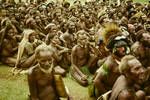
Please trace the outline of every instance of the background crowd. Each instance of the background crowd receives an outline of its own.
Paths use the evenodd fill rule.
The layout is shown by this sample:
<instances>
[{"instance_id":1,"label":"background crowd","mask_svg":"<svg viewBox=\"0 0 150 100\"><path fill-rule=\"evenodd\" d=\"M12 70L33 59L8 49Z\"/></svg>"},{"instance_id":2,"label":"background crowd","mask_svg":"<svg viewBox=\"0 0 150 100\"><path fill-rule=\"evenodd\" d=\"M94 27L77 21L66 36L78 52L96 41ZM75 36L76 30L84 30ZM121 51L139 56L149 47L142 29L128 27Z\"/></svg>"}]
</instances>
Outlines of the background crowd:
<instances>
[{"instance_id":1,"label":"background crowd","mask_svg":"<svg viewBox=\"0 0 150 100\"><path fill-rule=\"evenodd\" d=\"M82 86L89 87L89 96L95 100L97 99L104 98L102 94L108 93L110 98L107 100L145 100L142 98L146 98L149 100L150 92L150 76L149 78L150 70L150 3L144 4L136 3L131 0L126 0L119 2L110 2L105 0L101 1L96 0L96 1L85 2L84 4L77 0L72 4L66 1L58 2L48 2L45 0L30 1L22 2L21 0L17 3L12 0L7 1L3 0L0 3L0 61L5 64L13 67L12 73L23 73L23 70L27 70L29 74L29 80L28 78L30 92L31 96L30 95L31 100L52 100L56 100L60 97L54 95L46 96L52 92L43 92L45 88L39 87L42 84L47 87L47 81L42 82L37 85L40 85L36 87L32 84L34 79L38 81L44 76L37 76L41 74L40 70L48 76L51 74L51 70L55 70L53 74L57 74L65 77L68 73ZM42 92L39 92L39 98L34 98L34 91L37 87L41 89ZM38 77L35 79L32 74ZM49 77L45 77L49 81ZM46 68L51 64L51 67ZM54 88L53 83L50 83ZM53 91L51 89L46 91ZM51 76L50 80L52 80Z\"/></svg>"}]
</instances>

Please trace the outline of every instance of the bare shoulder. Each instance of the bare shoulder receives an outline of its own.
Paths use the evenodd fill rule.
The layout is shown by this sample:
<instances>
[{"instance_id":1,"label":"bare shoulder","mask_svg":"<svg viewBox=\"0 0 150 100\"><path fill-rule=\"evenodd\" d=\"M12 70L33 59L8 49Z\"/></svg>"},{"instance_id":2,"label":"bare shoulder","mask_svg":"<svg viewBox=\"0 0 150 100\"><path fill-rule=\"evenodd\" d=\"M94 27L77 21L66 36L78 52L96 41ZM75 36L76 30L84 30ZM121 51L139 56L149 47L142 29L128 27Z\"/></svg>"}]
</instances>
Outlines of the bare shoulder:
<instances>
[{"instance_id":1,"label":"bare shoulder","mask_svg":"<svg viewBox=\"0 0 150 100\"><path fill-rule=\"evenodd\" d=\"M104 63L108 65L111 65L112 67L113 63L115 63L114 58L112 56L108 56Z\"/></svg>"},{"instance_id":2,"label":"bare shoulder","mask_svg":"<svg viewBox=\"0 0 150 100\"><path fill-rule=\"evenodd\" d=\"M38 70L38 65L37 65L30 67L28 71L28 75L32 75L32 74L37 72L39 69Z\"/></svg>"},{"instance_id":3,"label":"bare shoulder","mask_svg":"<svg viewBox=\"0 0 150 100\"><path fill-rule=\"evenodd\" d=\"M80 46L76 45L72 48L72 51L76 51L79 47Z\"/></svg>"}]
</instances>

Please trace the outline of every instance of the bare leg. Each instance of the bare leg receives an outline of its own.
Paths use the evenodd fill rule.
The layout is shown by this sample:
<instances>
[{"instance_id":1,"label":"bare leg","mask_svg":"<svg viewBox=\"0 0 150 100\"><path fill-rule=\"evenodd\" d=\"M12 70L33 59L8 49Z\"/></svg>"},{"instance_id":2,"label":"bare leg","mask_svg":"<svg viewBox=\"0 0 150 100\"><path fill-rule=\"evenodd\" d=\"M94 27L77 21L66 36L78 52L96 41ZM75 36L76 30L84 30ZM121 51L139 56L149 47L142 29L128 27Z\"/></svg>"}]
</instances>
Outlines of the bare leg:
<instances>
[{"instance_id":1,"label":"bare leg","mask_svg":"<svg viewBox=\"0 0 150 100\"><path fill-rule=\"evenodd\" d=\"M71 72L70 72L72 76L79 84L83 86L87 86L88 84L88 80L84 80L83 81L82 76L78 75L80 74L78 73L72 68L71 67Z\"/></svg>"},{"instance_id":2,"label":"bare leg","mask_svg":"<svg viewBox=\"0 0 150 100\"><path fill-rule=\"evenodd\" d=\"M5 64L7 64L9 66L14 67L16 62L16 58L10 57L2 57L1 61Z\"/></svg>"}]
</instances>

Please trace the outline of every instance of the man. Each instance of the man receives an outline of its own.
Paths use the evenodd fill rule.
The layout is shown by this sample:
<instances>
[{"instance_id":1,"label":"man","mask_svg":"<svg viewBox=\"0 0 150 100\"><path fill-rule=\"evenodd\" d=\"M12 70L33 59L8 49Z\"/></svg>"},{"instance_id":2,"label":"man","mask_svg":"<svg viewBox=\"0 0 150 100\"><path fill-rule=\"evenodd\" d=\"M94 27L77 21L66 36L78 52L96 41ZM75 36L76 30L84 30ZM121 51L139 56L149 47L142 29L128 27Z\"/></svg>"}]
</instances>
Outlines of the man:
<instances>
[{"instance_id":1,"label":"man","mask_svg":"<svg viewBox=\"0 0 150 100\"><path fill-rule=\"evenodd\" d=\"M113 87L112 90L111 96L109 100L145 100L145 92L141 90L137 90L134 88L135 84L141 85L141 84L147 80L146 70L142 65L135 57L131 55L126 55L128 56L123 57L119 66L119 71L120 71L122 75L118 78Z\"/></svg>"},{"instance_id":2,"label":"man","mask_svg":"<svg viewBox=\"0 0 150 100\"><path fill-rule=\"evenodd\" d=\"M45 41L46 44L49 45L52 38L56 35L59 35L57 34L58 32L58 27L53 23L48 24L45 28L45 30L47 34Z\"/></svg>"},{"instance_id":3,"label":"man","mask_svg":"<svg viewBox=\"0 0 150 100\"><path fill-rule=\"evenodd\" d=\"M149 32L144 30L141 30L137 32L136 39L137 41L132 45L131 49L133 53L139 60L142 64L143 66L147 68L148 67L150 67L150 62L149 64L150 59L149 61L150 57L150 36Z\"/></svg>"},{"instance_id":4,"label":"man","mask_svg":"<svg viewBox=\"0 0 150 100\"><path fill-rule=\"evenodd\" d=\"M90 46L88 42L88 36L87 36L85 31L82 31L78 33L77 36L77 45L74 46L72 50L71 57L71 74L76 81L83 86L87 86L88 85L90 81L90 77L89 77L91 74L89 70L89 69L91 66L95 61L96 60L92 58L95 58L90 55L94 52L92 52L92 48Z\"/></svg>"},{"instance_id":5,"label":"man","mask_svg":"<svg viewBox=\"0 0 150 100\"><path fill-rule=\"evenodd\" d=\"M36 39L36 37L34 37L38 34L33 30L29 29L24 29L23 33L24 35L20 43L19 44L17 57L15 66L14 70L17 68L29 68L33 63L34 65L35 58L34 51L37 46L43 42L41 41Z\"/></svg>"},{"instance_id":6,"label":"man","mask_svg":"<svg viewBox=\"0 0 150 100\"><path fill-rule=\"evenodd\" d=\"M4 29L4 31L3 31L5 35L4 36L4 40L3 38L2 44L0 48L1 50L0 49L1 53L0 55L1 57L1 61L6 64L10 66L14 66L16 62L16 58L15 55L17 51L18 47L18 32L15 26L11 24L9 25L7 25ZM3 33L2 34L3 36Z\"/></svg>"},{"instance_id":7,"label":"man","mask_svg":"<svg viewBox=\"0 0 150 100\"><path fill-rule=\"evenodd\" d=\"M43 45L38 46L35 51L35 58L37 62L37 64L36 65L30 68L28 76L28 81L30 93L30 99L33 100L60 100L60 96L68 98L68 95L65 89L64 84L60 76L59 79L57 75L57 78L54 74L54 68L53 59L54 59L52 55L53 54L51 50L46 44L41 44ZM60 85L57 85L58 84Z\"/></svg>"},{"instance_id":8,"label":"man","mask_svg":"<svg viewBox=\"0 0 150 100\"><path fill-rule=\"evenodd\" d=\"M149 32L148 32L144 30L141 30L137 32L137 37L136 35L137 41L132 45L131 49L133 53L145 68L147 68L147 70L150 70L150 62L149 64L150 60L150 36ZM148 81L147 81L144 86L146 93L150 95L150 84L149 86L150 82L149 84L150 81ZM149 79L150 80L150 76Z\"/></svg>"},{"instance_id":9,"label":"man","mask_svg":"<svg viewBox=\"0 0 150 100\"><path fill-rule=\"evenodd\" d=\"M56 63L54 65L55 69L54 67L55 73L60 74L63 76L67 75L66 74L67 69L69 69L67 63L68 62L67 59L64 58L67 58L64 54L68 53L69 49L61 46L60 44L61 42L58 37L57 35L55 36L51 39L51 43L49 45L49 49L50 47L53 52L54 62ZM64 66L63 67L61 62L63 62Z\"/></svg>"},{"instance_id":10,"label":"man","mask_svg":"<svg viewBox=\"0 0 150 100\"><path fill-rule=\"evenodd\" d=\"M95 93L93 94L97 97L103 94L112 89L112 87L116 80L120 75L120 73L118 67L119 64L122 57L129 53L129 45L127 41L127 38L122 35L120 30L113 24L109 24L105 30L106 34L105 32L104 40L105 44L109 50L110 53L111 51L111 54L107 57L102 65L97 71L94 79L93 82L95 89Z\"/></svg>"},{"instance_id":11,"label":"man","mask_svg":"<svg viewBox=\"0 0 150 100\"><path fill-rule=\"evenodd\" d=\"M60 36L61 41L63 42L64 46L70 49L72 49L74 45L75 39L74 40L74 35L76 31L76 26L74 22L70 21L68 21L67 25L68 29L65 33Z\"/></svg>"}]
</instances>

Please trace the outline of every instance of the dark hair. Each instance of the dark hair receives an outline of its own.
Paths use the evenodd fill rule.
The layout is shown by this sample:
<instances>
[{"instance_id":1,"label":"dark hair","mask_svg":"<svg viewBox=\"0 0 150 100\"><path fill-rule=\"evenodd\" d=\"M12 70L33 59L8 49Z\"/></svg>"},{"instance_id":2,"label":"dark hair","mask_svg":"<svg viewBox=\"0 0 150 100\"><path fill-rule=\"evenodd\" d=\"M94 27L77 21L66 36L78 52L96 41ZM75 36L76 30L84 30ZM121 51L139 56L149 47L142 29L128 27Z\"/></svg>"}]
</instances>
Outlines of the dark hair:
<instances>
[{"instance_id":1,"label":"dark hair","mask_svg":"<svg viewBox=\"0 0 150 100\"><path fill-rule=\"evenodd\" d=\"M116 42L121 41L122 41L126 42L128 46L130 46L130 42L127 37L124 36L118 33L119 34L116 34L112 36L111 37L108 42L106 46L107 48L111 50L111 48L112 50ZM125 38L120 38L120 40L115 40L116 37L123 37Z\"/></svg>"},{"instance_id":2,"label":"dark hair","mask_svg":"<svg viewBox=\"0 0 150 100\"><path fill-rule=\"evenodd\" d=\"M140 41L142 37L142 34L146 32L146 31L142 29L143 30L139 30L137 33L136 38L137 41Z\"/></svg>"}]
</instances>

